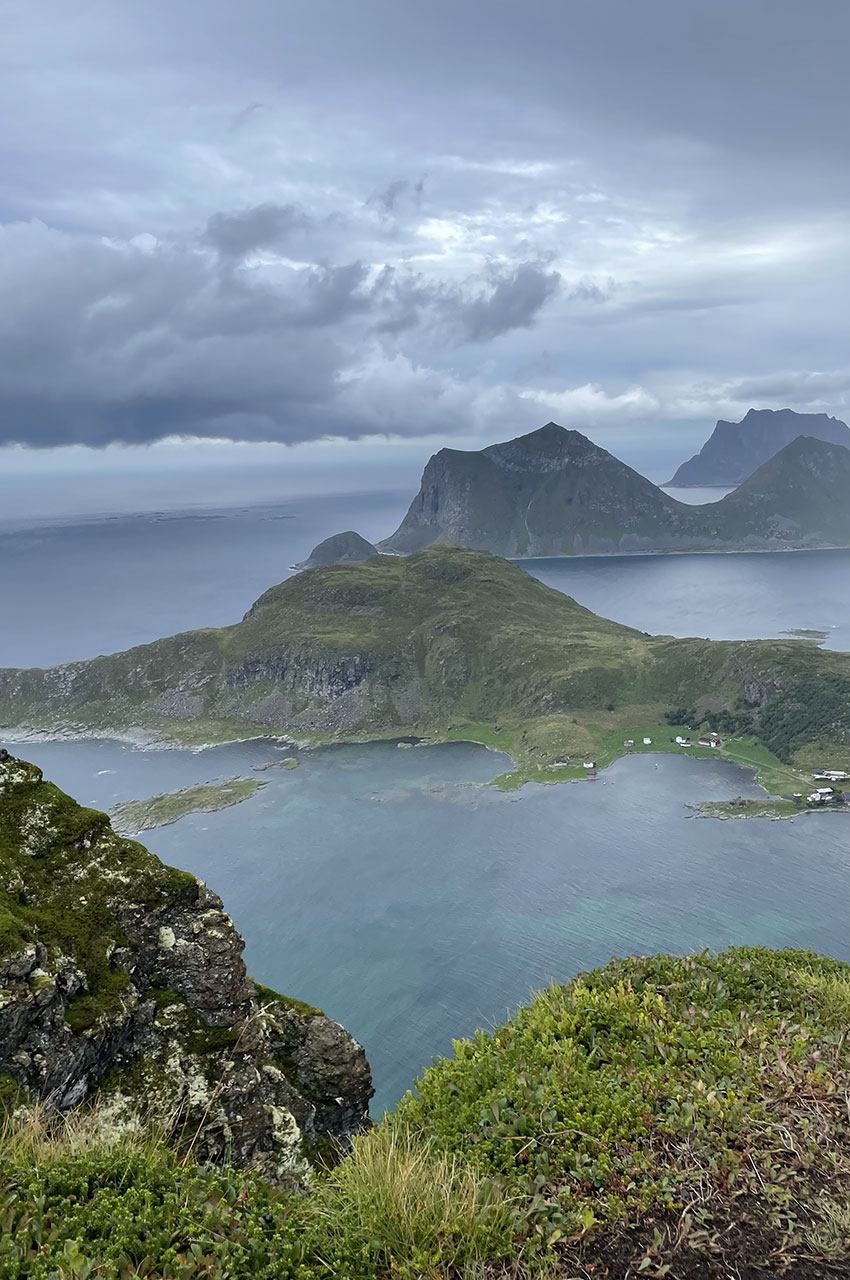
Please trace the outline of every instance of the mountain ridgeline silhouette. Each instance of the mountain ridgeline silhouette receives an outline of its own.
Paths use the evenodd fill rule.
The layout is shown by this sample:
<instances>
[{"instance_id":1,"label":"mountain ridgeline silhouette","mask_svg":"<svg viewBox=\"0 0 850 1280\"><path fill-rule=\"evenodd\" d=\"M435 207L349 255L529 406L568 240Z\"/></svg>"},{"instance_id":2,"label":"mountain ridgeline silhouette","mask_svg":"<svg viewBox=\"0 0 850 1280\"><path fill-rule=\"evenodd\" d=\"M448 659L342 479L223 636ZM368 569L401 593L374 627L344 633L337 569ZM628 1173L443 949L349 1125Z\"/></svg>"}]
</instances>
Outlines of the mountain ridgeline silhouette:
<instances>
[{"instance_id":1,"label":"mountain ridgeline silhouette","mask_svg":"<svg viewBox=\"0 0 850 1280\"><path fill-rule=\"evenodd\" d=\"M720 420L699 453L681 465L669 483L674 487L738 485L785 446L802 435L850 448L850 429L841 421L826 414L803 414L790 410L751 409L739 423Z\"/></svg>"}]
</instances>

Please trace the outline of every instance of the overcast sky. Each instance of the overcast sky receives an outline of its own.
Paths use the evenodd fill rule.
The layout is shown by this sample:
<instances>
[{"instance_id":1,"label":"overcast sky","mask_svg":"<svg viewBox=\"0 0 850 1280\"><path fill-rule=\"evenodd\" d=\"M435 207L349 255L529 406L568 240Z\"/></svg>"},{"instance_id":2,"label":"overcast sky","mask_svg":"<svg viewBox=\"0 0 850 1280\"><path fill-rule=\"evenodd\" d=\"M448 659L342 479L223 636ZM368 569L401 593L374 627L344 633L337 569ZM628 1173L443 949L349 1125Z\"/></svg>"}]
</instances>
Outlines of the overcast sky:
<instances>
[{"instance_id":1,"label":"overcast sky","mask_svg":"<svg viewBox=\"0 0 850 1280\"><path fill-rule=\"evenodd\" d=\"M850 400L848 237L850 218L850 3L834 0L239 0L0 0L0 289L0 442L44 447L40 459L67 459L55 446L143 445L174 435L305 444L326 437L402 437L404 458L446 442L475 447L555 420L581 430L630 461L681 460L704 440L717 417L740 417L751 405L823 410L847 417ZM153 461L177 457L171 444L148 452Z\"/></svg>"}]
</instances>

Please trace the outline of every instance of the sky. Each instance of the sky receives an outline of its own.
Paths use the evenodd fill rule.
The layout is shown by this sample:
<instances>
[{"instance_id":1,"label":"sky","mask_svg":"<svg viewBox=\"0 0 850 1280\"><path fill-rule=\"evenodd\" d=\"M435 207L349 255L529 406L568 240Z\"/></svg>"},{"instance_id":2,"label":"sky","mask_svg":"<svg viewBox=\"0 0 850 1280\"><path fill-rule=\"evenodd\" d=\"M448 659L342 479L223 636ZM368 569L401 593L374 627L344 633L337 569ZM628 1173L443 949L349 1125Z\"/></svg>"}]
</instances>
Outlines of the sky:
<instances>
[{"instance_id":1,"label":"sky","mask_svg":"<svg viewBox=\"0 0 850 1280\"><path fill-rule=\"evenodd\" d=\"M554 420L582 431L658 480L698 448L719 417L738 419L753 405L850 415L850 92L847 79L850 4L835 0L433 0L421 5L385 0L148 0L142 5L98 0L0 0L0 290L0 478L125 472L141 476L250 465L408 483L435 447L479 447Z\"/></svg>"}]
</instances>

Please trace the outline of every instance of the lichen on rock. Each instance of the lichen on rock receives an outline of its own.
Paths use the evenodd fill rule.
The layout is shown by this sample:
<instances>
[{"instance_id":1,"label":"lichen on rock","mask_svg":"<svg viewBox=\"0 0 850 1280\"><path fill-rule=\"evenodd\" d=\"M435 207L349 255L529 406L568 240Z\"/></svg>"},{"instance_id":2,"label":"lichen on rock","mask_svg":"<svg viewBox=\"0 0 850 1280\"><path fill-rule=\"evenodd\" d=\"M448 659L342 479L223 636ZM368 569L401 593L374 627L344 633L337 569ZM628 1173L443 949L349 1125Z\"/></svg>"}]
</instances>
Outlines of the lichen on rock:
<instances>
[{"instance_id":1,"label":"lichen on rock","mask_svg":"<svg viewBox=\"0 0 850 1280\"><path fill-rule=\"evenodd\" d=\"M200 1159L257 1167L280 1183L297 1186L307 1178L310 1160L329 1137L343 1149L357 1131L367 1126L371 1079L363 1048L341 1027L309 1007L263 989L262 1002L241 958L244 944L217 895L190 874L167 867L141 845L115 834L105 814L82 808L43 778L40 770L0 751L0 1082L0 1109L8 1096L62 1111L88 1100L96 1101L101 1125L116 1132L153 1124Z\"/></svg>"}]
</instances>

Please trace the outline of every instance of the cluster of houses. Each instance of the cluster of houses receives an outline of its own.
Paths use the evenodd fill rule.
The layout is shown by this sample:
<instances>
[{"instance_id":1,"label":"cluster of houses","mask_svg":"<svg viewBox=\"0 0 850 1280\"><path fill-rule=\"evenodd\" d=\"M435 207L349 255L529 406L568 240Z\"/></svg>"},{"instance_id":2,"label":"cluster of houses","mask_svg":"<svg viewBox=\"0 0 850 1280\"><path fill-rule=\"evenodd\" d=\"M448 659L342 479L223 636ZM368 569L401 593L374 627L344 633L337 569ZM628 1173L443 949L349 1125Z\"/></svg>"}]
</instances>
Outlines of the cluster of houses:
<instances>
[{"instance_id":1,"label":"cluster of houses","mask_svg":"<svg viewBox=\"0 0 850 1280\"><path fill-rule=\"evenodd\" d=\"M832 802L838 798L838 797L833 787L817 787L806 798L807 803L811 805L819 805ZM800 793L795 793L796 799Z\"/></svg>"},{"instance_id":2,"label":"cluster of houses","mask_svg":"<svg viewBox=\"0 0 850 1280\"><path fill-rule=\"evenodd\" d=\"M696 745L711 747L717 749L722 748L723 742L717 733L710 732L706 736L700 736ZM695 745L691 740L677 734L675 741L676 745L686 748L691 747ZM631 748L635 747L635 740L631 739L626 739L623 743L624 748ZM642 746L648 746L652 745L652 737L644 736L642 740Z\"/></svg>"},{"instance_id":3,"label":"cluster of houses","mask_svg":"<svg viewBox=\"0 0 850 1280\"><path fill-rule=\"evenodd\" d=\"M723 742L717 734L713 732L699 737L696 745L704 747L710 747L716 749L722 748ZM695 745L691 740L678 734L675 739L675 744L686 749Z\"/></svg>"},{"instance_id":4,"label":"cluster of houses","mask_svg":"<svg viewBox=\"0 0 850 1280\"><path fill-rule=\"evenodd\" d=\"M807 804L814 806L832 803L842 800L846 803L850 803L850 792L844 792L833 786L820 785L815 787L811 793L806 796ZM850 780L850 773L844 770L814 769L813 774L816 781L836 783ZM799 794L795 794L795 798L803 799Z\"/></svg>"}]
</instances>

